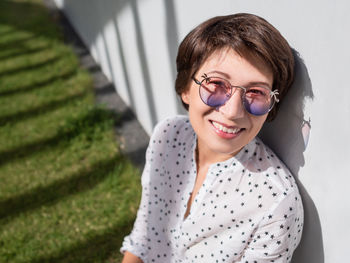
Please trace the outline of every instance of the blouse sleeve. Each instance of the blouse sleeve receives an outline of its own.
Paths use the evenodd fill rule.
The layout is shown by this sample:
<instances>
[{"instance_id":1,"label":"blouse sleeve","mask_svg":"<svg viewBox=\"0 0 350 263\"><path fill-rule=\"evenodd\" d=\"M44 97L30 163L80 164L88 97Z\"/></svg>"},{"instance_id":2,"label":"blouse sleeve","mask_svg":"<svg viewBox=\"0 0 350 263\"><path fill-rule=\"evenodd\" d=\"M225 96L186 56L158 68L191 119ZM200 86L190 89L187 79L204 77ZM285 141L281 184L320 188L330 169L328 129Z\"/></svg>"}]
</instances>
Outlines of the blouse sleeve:
<instances>
[{"instance_id":1,"label":"blouse sleeve","mask_svg":"<svg viewBox=\"0 0 350 263\"><path fill-rule=\"evenodd\" d=\"M142 259L145 263L145 259L147 256L148 247L147 240L148 238L147 233L149 204L150 192L150 172L152 164L152 153L154 149L154 143L157 137L157 130L159 130L159 123L155 128L153 133L150 139L150 142L146 151L146 163L141 177L142 191L142 195L140 204L138 210L136 220L135 220L132 232L127 236L124 239L120 252L123 253L126 251L128 251Z\"/></svg>"},{"instance_id":2,"label":"blouse sleeve","mask_svg":"<svg viewBox=\"0 0 350 263\"><path fill-rule=\"evenodd\" d=\"M136 220L135 220L132 232L127 236L125 237L121 248L120 247L120 252L123 253L126 251L128 251L135 255L144 260L147 251L146 247L147 243L147 217L148 205L149 193L148 182L149 176L148 172L149 168L148 169L149 164L146 160L146 164L142 174L142 181L141 179L142 186L142 195L140 205L137 214ZM149 152L149 146L146 152Z\"/></svg>"},{"instance_id":3,"label":"blouse sleeve","mask_svg":"<svg viewBox=\"0 0 350 263\"><path fill-rule=\"evenodd\" d=\"M303 223L303 208L300 196L296 191L283 196L282 200L274 205L264 217L256 231L252 235L250 241L241 258L237 263L268 263L266 262L283 263L290 262L294 251L299 243L301 238Z\"/></svg>"}]
</instances>

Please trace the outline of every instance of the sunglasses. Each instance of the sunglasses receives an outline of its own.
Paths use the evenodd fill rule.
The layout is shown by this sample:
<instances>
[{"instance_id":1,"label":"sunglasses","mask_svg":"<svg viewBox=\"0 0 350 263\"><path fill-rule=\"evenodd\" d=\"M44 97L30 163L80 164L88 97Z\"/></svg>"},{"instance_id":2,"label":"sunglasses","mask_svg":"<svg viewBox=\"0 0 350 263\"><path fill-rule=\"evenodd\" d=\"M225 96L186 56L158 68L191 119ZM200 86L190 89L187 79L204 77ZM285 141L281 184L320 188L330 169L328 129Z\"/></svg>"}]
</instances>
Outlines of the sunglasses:
<instances>
[{"instance_id":1,"label":"sunglasses","mask_svg":"<svg viewBox=\"0 0 350 263\"><path fill-rule=\"evenodd\" d=\"M205 73L202 76L203 80L199 81L193 77L194 82L199 85L199 94L202 101L207 105L211 107L218 108L226 103L237 89L242 89L242 102L247 112L251 114L256 116L260 116L266 114L273 108L274 104L279 102L277 95L279 94L277 90L272 91L267 87L255 85L248 87L237 86L231 85L229 81L225 79L218 77L208 77Z\"/></svg>"}]
</instances>

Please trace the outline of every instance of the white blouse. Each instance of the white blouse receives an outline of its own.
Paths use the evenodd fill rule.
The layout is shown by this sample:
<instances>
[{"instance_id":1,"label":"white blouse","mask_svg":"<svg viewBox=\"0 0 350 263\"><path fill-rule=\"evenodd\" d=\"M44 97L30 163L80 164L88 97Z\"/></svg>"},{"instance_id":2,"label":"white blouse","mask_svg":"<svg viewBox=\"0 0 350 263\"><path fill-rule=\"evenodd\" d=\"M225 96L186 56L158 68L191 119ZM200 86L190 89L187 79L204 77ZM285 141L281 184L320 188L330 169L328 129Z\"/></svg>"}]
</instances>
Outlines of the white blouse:
<instances>
[{"instance_id":1,"label":"white blouse","mask_svg":"<svg viewBox=\"0 0 350 263\"><path fill-rule=\"evenodd\" d=\"M293 253L301 238L303 223L303 211L302 202L294 179L286 167L269 148L256 137L235 156L223 162L211 164L204 182L191 206L189 215L184 219L188 201L194 186L196 175L195 151L197 138L187 116L178 116L165 120L157 125L150 140L146 155L146 164L142 176L142 198L133 230L124 240L121 252L128 251L139 257L145 262L238 262L242 263L269 262L290 262Z\"/></svg>"}]
</instances>

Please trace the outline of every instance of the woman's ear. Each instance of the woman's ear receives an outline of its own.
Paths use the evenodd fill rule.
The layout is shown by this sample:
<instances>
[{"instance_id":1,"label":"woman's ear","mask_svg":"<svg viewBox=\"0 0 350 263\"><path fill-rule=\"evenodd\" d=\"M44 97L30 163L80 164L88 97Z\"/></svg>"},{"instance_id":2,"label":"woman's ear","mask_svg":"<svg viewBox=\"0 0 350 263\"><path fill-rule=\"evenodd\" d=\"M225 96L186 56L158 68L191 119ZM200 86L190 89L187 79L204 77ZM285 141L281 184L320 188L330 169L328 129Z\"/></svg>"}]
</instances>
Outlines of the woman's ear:
<instances>
[{"instance_id":1,"label":"woman's ear","mask_svg":"<svg viewBox=\"0 0 350 263\"><path fill-rule=\"evenodd\" d=\"M183 102L187 104L189 104L189 90L182 92L181 97Z\"/></svg>"}]
</instances>

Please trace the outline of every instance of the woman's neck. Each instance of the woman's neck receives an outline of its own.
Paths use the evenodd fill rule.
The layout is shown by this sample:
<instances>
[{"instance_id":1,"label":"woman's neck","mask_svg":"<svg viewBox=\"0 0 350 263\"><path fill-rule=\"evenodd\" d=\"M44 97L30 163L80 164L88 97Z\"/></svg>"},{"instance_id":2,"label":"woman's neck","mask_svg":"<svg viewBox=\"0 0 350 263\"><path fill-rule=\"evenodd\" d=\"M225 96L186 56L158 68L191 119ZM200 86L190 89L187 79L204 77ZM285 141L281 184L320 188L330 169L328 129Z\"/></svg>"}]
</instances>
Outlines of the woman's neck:
<instances>
[{"instance_id":1,"label":"woman's neck","mask_svg":"<svg viewBox=\"0 0 350 263\"><path fill-rule=\"evenodd\" d=\"M197 139L196 154L196 160L197 168L201 168L205 167L206 168L210 166L212 164L225 161L236 155L238 152L231 154L222 153L214 152L210 149L208 148L206 144L202 143L199 139Z\"/></svg>"}]
</instances>

